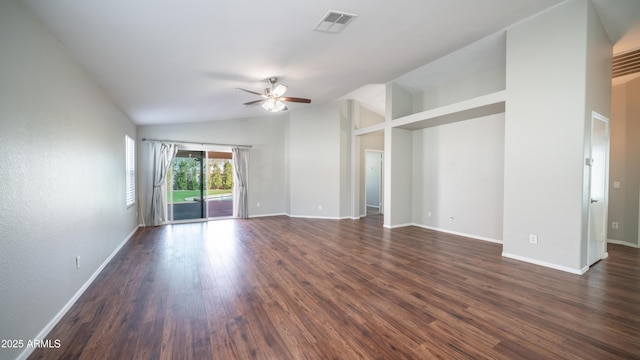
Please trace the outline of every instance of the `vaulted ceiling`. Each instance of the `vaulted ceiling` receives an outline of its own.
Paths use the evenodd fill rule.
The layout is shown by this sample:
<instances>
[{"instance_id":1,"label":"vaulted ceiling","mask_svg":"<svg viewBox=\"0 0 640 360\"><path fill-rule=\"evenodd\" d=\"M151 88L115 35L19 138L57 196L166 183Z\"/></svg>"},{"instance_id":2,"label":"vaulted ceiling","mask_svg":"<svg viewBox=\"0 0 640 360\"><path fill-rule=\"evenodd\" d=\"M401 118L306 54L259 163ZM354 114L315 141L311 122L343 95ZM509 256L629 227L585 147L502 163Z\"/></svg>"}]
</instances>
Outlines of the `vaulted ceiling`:
<instances>
[{"instance_id":1,"label":"vaulted ceiling","mask_svg":"<svg viewBox=\"0 0 640 360\"><path fill-rule=\"evenodd\" d=\"M139 125L204 121L262 116L267 115L260 106L246 107L241 104L257 99L254 95L234 89L239 87L261 92L267 85L266 79L275 75L289 88L288 96L311 98L316 104L333 101L359 89L379 91L381 85L409 71L557 4L563 0L398 0L392 1L348 0L321 0L315 1L281 0L262 1L248 0L181 0L112 0L108 1L62 0L51 1L23 0L45 24L69 52L104 89L113 100ZM640 38L632 34L640 29L640 0L593 0L611 41L621 49L639 47ZM318 32L312 29L331 9L358 15L341 33ZM289 109L295 109L310 105L290 104Z\"/></svg>"}]
</instances>

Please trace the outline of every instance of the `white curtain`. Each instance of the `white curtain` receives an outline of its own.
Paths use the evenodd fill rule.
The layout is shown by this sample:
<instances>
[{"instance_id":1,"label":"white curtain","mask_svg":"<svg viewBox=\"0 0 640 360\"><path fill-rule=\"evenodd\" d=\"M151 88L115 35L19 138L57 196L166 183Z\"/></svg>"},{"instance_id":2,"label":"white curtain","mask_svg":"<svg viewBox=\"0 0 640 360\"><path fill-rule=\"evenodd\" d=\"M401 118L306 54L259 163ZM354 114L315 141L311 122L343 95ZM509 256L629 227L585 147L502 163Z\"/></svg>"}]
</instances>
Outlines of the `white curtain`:
<instances>
[{"instance_id":1,"label":"white curtain","mask_svg":"<svg viewBox=\"0 0 640 360\"><path fill-rule=\"evenodd\" d=\"M150 178L152 182L147 198L149 203L149 224L152 226L162 225L167 219L167 212L166 189L165 180L171 163L177 152L177 146L174 144L151 142L149 144Z\"/></svg>"},{"instance_id":2,"label":"white curtain","mask_svg":"<svg viewBox=\"0 0 640 360\"><path fill-rule=\"evenodd\" d=\"M233 187L234 197L233 214L235 217L244 219L248 218L247 182L248 176L248 162L249 152L247 148L232 147L234 170L234 182Z\"/></svg>"}]
</instances>

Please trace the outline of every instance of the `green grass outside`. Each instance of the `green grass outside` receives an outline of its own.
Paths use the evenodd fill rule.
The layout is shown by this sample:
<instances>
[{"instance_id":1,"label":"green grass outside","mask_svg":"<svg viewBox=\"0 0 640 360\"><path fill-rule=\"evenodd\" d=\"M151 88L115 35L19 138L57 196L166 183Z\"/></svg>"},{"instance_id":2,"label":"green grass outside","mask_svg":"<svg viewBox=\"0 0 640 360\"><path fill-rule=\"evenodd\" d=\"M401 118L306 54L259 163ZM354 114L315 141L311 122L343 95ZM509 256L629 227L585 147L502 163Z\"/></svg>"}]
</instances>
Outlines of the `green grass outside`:
<instances>
[{"instance_id":1,"label":"green grass outside","mask_svg":"<svg viewBox=\"0 0 640 360\"><path fill-rule=\"evenodd\" d=\"M200 190L173 190L173 202L184 202L186 198L198 197L200 194ZM210 196L212 195L229 194L233 193L231 189L221 190L217 190L209 189L207 194ZM170 193L168 193L168 202L172 202L170 198Z\"/></svg>"}]
</instances>

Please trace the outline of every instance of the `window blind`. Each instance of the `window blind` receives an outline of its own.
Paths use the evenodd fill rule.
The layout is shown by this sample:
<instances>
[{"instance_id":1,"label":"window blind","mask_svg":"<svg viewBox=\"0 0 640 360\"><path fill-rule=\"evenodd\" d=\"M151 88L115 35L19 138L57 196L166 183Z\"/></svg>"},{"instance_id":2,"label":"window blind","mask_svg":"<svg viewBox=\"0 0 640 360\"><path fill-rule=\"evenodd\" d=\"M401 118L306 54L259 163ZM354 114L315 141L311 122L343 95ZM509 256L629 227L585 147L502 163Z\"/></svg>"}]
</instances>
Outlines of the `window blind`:
<instances>
[{"instance_id":1,"label":"window blind","mask_svg":"<svg viewBox=\"0 0 640 360\"><path fill-rule=\"evenodd\" d=\"M135 184L135 143L134 139L127 135L125 135L126 139L126 206L128 207L132 206L135 202L136 193Z\"/></svg>"}]
</instances>

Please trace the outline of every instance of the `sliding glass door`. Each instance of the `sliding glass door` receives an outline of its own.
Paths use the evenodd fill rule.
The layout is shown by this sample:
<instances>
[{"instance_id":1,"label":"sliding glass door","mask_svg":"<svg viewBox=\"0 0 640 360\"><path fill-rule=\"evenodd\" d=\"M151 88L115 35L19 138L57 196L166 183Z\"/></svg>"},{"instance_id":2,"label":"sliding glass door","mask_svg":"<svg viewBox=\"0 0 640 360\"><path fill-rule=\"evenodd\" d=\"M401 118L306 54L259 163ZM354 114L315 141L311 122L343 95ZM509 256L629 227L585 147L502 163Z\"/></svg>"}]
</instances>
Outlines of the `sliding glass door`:
<instances>
[{"instance_id":1,"label":"sliding glass door","mask_svg":"<svg viewBox=\"0 0 640 360\"><path fill-rule=\"evenodd\" d=\"M175 157L167 175L167 188L168 222L176 222L233 217L233 184L234 172L231 152L225 151L179 150Z\"/></svg>"},{"instance_id":2,"label":"sliding glass door","mask_svg":"<svg viewBox=\"0 0 640 360\"><path fill-rule=\"evenodd\" d=\"M207 197L208 218L224 218L233 216L233 176L232 153L221 151L209 151L207 154L207 170L208 174Z\"/></svg>"},{"instance_id":3,"label":"sliding glass door","mask_svg":"<svg viewBox=\"0 0 640 360\"><path fill-rule=\"evenodd\" d=\"M170 173L167 178L168 184L168 215L169 221L181 221L207 218L205 202L206 202L206 179L204 175L205 151L179 150L174 160Z\"/></svg>"}]
</instances>

